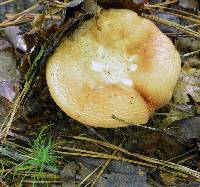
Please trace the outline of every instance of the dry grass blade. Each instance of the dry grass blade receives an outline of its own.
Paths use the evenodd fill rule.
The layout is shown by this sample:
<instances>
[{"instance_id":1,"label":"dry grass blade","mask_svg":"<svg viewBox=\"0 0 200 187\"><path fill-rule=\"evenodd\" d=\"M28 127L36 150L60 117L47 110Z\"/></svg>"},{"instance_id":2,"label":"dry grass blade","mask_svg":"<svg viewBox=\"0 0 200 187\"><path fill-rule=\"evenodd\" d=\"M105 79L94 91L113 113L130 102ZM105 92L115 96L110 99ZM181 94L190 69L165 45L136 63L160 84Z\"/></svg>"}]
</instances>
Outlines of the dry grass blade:
<instances>
[{"instance_id":1,"label":"dry grass blade","mask_svg":"<svg viewBox=\"0 0 200 187\"><path fill-rule=\"evenodd\" d=\"M198 50L184 54L181 56L186 57L198 54L199 52L200 54L200 49L198 49Z\"/></svg>"},{"instance_id":2,"label":"dry grass blade","mask_svg":"<svg viewBox=\"0 0 200 187\"><path fill-rule=\"evenodd\" d=\"M137 161L128 159L121 157L108 154L100 153L96 152L92 152L94 153L92 154L87 153L87 151L88 150L84 150L80 149L80 153L77 148L76 151L78 152L68 152L60 151L56 151L54 152L62 155L75 156L89 157L94 158L110 159L113 160L118 160L128 162L130 163L139 165L149 167L153 167L154 169L155 165L147 163ZM86 153L84 153L85 151Z\"/></svg>"},{"instance_id":3,"label":"dry grass blade","mask_svg":"<svg viewBox=\"0 0 200 187\"><path fill-rule=\"evenodd\" d=\"M40 15L42 14L27 14L29 15L25 15L24 18L24 19L28 19L32 21L35 17ZM57 15L51 15L53 16L47 15L43 18L48 19L53 19L57 20L61 19L61 17ZM6 14L6 17L9 19L14 19L12 18L16 17L17 14Z\"/></svg>"},{"instance_id":4,"label":"dry grass blade","mask_svg":"<svg viewBox=\"0 0 200 187\"><path fill-rule=\"evenodd\" d=\"M36 64L39 59L40 59L44 52L44 47L41 47L41 49L39 53L34 60L26 75L26 81L23 89L19 95L16 99L11 110L8 115L4 121L1 125L0 130L0 137L6 139L6 138L8 134L14 118L18 110L21 105L22 101L23 102L26 95L30 89L31 85L33 81L38 68L39 67L35 67Z\"/></svg>"},{"instance_id":5,"label":"dry grass blade","mask_svg":"<svg viewBox=\"0 0 200 187\"><path fill-rule=\"evenodd\" d=\"M194 180L200 181L200 173L196 171L181 165L166 161L160 160L135 153L132 153L124 149L109 143L103 142L98 140L92 139L85 137L75 136L71 138L73 138L79 140L91 142L97 144L99 144L106 147L111 149L116 150L130 156L132 156L140 160L143 160L143 164L144 162L144 161L151 165L156 165L162 168L159 169L166 168L170 169L175 170L183 174L190 175L188 176L192 176L196 179ZM92 155L95 156L97 155Z\"/></svg>"},{"instance_id":6,"label":"dry grass blade","mask_svg":"<svg viewBox=\"0 0 200 187\"><path fill-rule=\"evenodd\" d=\"M23 183L34 184L32 185L37 184L61 184L61 181L40 181L36 180L38 181L34 180L24 180Z\"/></svg>"},{"instance_id":7,"label":"dry grass blade","mask_svg":"<svg viewBox=\"0 0 200 187\"><path fill-rule=\"evenodd\" d=\"M191 21L197 24L200 24L200 20L195 18L193 18L190 16L183 15L176 13L164 11L162 9L160 10L153 9L154 11L163 13L168 14L170 14L181 18L186 20Z\"/></svg>"},{"instance_id":8,"label":"dry grass blade","mask_svg":"<svg viewBox=\"0 0 200 187\"><path fill-rule=\"evenodd\" d=\"M165 33L165 35L177 37L191 37L191 35L178 33Z\"/></svg>"},{"instance_id":9,"label":"dry grass blade","mask_svg":"<svg viewBox=\"0 0 200 187\"><path fill-rule=\"evenodd\" d=\"M170 0L172 1L168 1L160 3L155 4L155 5L162 6L160 5L164 6L177 3L179 0Z\"/></svg>"},{"instance_id":10,"label":"dry grass blade","mask_svg":"<svg viewBox=\"0 0 200 187\"><path fill-rule=\"evenodd\" d=\"M24 21L22 21L22 17L23 18L29 13L39 7L41 5L38 3L29 8L17 14L13 17L10 19L8 19L0 23L0 28L4 28L8 26L15 25L20 23L24 23ZM26 21L28 21L27 19Z\"/></svg>"},{"instance_id":11,"label":"dry grass blade","mask_svg":"<svg viewBox=\"0 0 200 187\"><path fill-rule=\"evenodd\" d=\"M34 73L31 77L29 81L25 83L25 85L22 91L13 104L13 107L4 121L1 125L0 130L0 137L5 139L7 136L11 126L14 118L21 104L24 99L24 98L28 92L32 83L34 75L36 74Z\"/></svg>"},{"instance_id":12,"label":"dry grass blade","mask_svg":"<svg viewBox=\"0 0 200 187\"><path fill-rule=\"evenodd\" d=\"M32 152L32 149L25 147L20 145L7 140L6 139L3 143L5 144L3 145L7 145L14 148L20 152L21 153L23 153L25 151Z\"/></svg>"},{"instance_id":13,"label":"dry grass blade","mask_svg":"<svg viewBox=\"0 0 200 187\"><path fill-rule=\"evenodd\" d=\"M199 156L197 155L192 155L184 159L179 161L178 164L181 164L186 162L190 160L193 160Z\"/></svg>"},{"instance_id":14,"label":"dry grass blade","mask_svg":"<svg viewBox=\"0 0 200 187\"><path fill-rule=\"evenodd\" d=\"M100 155L97 151L96 154L78 153L80 152L75 153L69 152L56 151L58 154L70 156L76 156L87 157L96 158L109 159L114 160L127 162L133 164L142 166L155 168L155 165L143 162L139 162L134 160L123 158L124 157L115 156L107 154ZM184 174L186 173L182 172L171 170L164 168L161 167L160 169L163 171L168 172L166 173L171 173L173 175L178 176L183 178L187 178L186 179L192 175ZM200 179L195 177L194 180L199 182L200 180Z\"/></svg>"},{"instance_id":15,"label":"dry grass blade","mask_svg":"<svg viewBox=\"0 0 200 187\"><path fill-rule=\"evenodd\" d=\"M80 187L90 178L104 165L102 164L99 166L85 177L78 185L77 187Z\"/></svg>"},{"instance_id":16,"label":"dry grass blade","mask_svg":"<svg viewBox=\"0 0 200 187\"><path fill-rule=\"evenodd\" d=\"M112 118L116 120L120 121L128 125L129 126L133 126L140 127L144 129L150 129L148 130L159 131L155 128L154 128L147 126L137 124L133 124L126 121L120 118L115 115L113 115Z\"/></svg>"},{"instance_id":17,"label":"dry grass blade","mask_svg":"<svg viewBox=\"0 0 200 187\"><path fill-rule=\"evenodd\" d=\"M179 24L175 23L171 21L169 21L165 19L157 17L157 16L145 14L143 13L141 16L148 19L155 21L159 23L164 24L170 27L172 27L185 33L195 37L200 37L200 33L199 33L188 28Z\"/></svg>"},{"instance_id":18,"label":"dry grass blade","mask_svg":"<svg viewBox=\"0 0 200 187\"><path fill-rule=\"evenodd\" d=\"M93 182L92 181L91 187L94 187L97 181L101 176L105 170L112 159L108 159L104 164L97 176ZM116 154L116 151L115 152ZM113 153L113 155L114 155L114 154Z\"/></svg>"},{"instance_id":19,"label":"dry grass blade","mask_svg":"<svg viewBox=\"0 0 200 187\"><path fill-rule=\"evenodd\" d=\"M108 159L104 164L99 173L91 185L91 187L94 187L97 181L103 173L111 161L113 159ZM120 148L121 147L125 140L125 137L120 144ZM111 155L115 156L117 152L117 150L114 150L113 154Z\"/></svg>"},{"instance_id":20,"label":"dry grass blade","mask_svg":"<svg viewBox=\"0 0 200 187\"><path fill-rule=\"evenodd\" d=\"M0 28L4 28L10 26L16 26L21 25L28 22L32 21L33 20L29 18L25 18L22 20L14 21L8 22L10 23L3 24L1 25L0 23Z\"/></svg>"},{"instance_id":21,"label":"dry grass blade","mask_svg":"<svg viewBox=\"0 0 200 187\"><path fill-rule=\"evenodd\" d=\"M11 19L11 21L15 20L16 21L20 20L22 18L26 15L40 6L39 4L36 4L31 7L17 14L16 16ZM9 19L8 21L10 21Z\"/></svg>"},{"instance_id":22,"label":"dry grass blade","mask_svg":"<svg viewBox=\"0 0 200 187\"><path fill-rule=\"evenodd\" d=\"M144 5L144 8L147 9L158 8L166 10L174 11L181 14L182 16L182 14L185 15L196 18L196 19L200 19L200 16L197 15L192 13L180 10L172 8L164 7L165 6L151 5Z\"/></svg>"},{"instance_id":23,"label":"dry grass blade","mask_svg":"<svg viewBox=\"0 0 200 187\"><path fill-rule=\"evenodd\" d=\"M193 24L191 25L185 26L189 28L196 27L200 26L200 24Z\"/></svg>"},{"instance_id":24,"label":"dry grass blade","mask_svg":"<svg viewBox=\"0 0 200 187\"><path fill-rule=\"evenodd\" d=\"M2 6L13 2L17 0L8 0L6 1L0 2L0 6Z\"/></svg>"}]
</instances>

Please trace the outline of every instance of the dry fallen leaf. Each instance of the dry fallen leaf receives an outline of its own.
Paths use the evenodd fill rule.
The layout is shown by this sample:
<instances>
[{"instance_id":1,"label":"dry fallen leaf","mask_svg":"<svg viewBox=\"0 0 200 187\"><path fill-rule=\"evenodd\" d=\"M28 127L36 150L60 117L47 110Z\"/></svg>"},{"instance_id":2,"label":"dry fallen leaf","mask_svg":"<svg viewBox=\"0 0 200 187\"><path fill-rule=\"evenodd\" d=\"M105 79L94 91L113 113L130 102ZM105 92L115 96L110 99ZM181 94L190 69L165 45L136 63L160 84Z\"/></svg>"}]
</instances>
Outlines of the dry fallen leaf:
<instances>
[{"instance_id":1,"label":"dry fallen leaf","mask_svg":"<svg viewBox=\"0 0 200 187\"><path fill-rule=\"evenodd\" d=\"M160 172L160 174L162 178L164 184L166 185L175 184L175 183L177 179L176 177L165 172Z\"/></svg>"},{"instance_id":2,"label":"dry fallen leaf","mask_svg":"<svg viewBox=\"0 0 200 187\"><path fill-rule=\"evenodd\" d=\"M175 137L181 142L183 143L191 139L197 138L195 139L200 139L200 118L199 116L195 116L187 119L183 119L175 122L170 125L169 128L166 129L165 132L166 133Z\"/></svg>"},{"instance_id":3,"label":"dry fallen leaf","mask_svg":"<svg viewBox=\"0 0 200 187\"><path fill-rule=\"evenodd\" d=\"M175 89L173 95L175 103L176 103L180 104L189 102L190 100L189 96L191 96L194 101L196 102L200 102L200 70L198 70L194 68L182 68L182 71L180 77L178 81Z\"/></svg>"},{"instance_id":4,"label":"dry fallen leaf","mask_svg":"<svg viewBox=\"0 0 200 187\"><path fill-rule=\"evenodd\" d=\"M171 124L172 122L180 120L186 118L187 118L191 115L189 113L182 111L176 108L172 108L174 109L170 109L172 110L168 113L167 118L162 122L168 123L166 124Z\"/></svg>"},{"instance_id":5,"label":"dry fallen leaf","mask_svg":"<svg viewBox=\"0 0 200 187\"><path fill-rule=\"evenodd\" d=\"M13 50L11 44L7 41L5 39L1 38L0 41L0 96L2 96L9 100L11 102L12 102L16 95L14 87L15 84L16 72L15 58Z\"/></svg>"},{"instance_id":6,"label":"dry fallen leaf","mask_svg":"<svg viewBox=\"0 0 200 187\"><path fill-rule=\"evenodd\" d=\"M179 5L184 8L189 9L195 10L199 9L199 1L197 0L179 0Z\"/></svg>"},{"instance_id":7,"label":"dry fallen leaf","mask_svg":"<svg viewBox=\"0 0 200 187\"><path fill-rule=\"evenodd\" d=\"M196 55L191 57L190 57L183 61L184 65L184 67L194 67L200 69L200 59L198 55Z\"/></svg>"},{"instance_id":8,"label":"dry fallen leaf","mask_svg":"<svg viewBox=\"0 0 200 187\"><path fill-rule=\"evenodd\" d=\"M200 41L199 39L187 37L188 38L180 38L176 40L176 46L179 51L183 54L190 52L192 52L200 49Z\"/></svg>"},{"instance_id":9,"label":"dry fallen leaf","mask_svg":"<svg viewBox=\"0 0 200 187\"><path fill-rule=\"evenodd\" d=\"M99 13L100 15L101 10L100 6L98 6L96 1L94 0L85 0L83 3L83 7L84 11L91 15L97 15L97 17Z\"/></svg>"},{"instance_id":10,"label":"dry fallen leaf","mask_svg":"<svg viewBox=\"0 0 200 187\"><path fill-rule=\"evenodd\" d=\"M11 43L14 47L15 49L18 48L18 42L17 38L18 34L22 32L19 27L20 26L9 26L4 29L3 30L6 36Z\"/></svg>"}]
</instances>

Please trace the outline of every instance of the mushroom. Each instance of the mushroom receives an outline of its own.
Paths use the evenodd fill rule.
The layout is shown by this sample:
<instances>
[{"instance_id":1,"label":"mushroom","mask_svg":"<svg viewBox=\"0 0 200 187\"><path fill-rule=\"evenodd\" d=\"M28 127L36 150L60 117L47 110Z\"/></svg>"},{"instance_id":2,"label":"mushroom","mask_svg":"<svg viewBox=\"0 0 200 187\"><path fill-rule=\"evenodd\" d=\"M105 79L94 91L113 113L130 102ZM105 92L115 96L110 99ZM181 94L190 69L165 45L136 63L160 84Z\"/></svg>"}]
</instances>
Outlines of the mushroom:
<instances>
[{"instance_id":1,"label":"mushroom","mask_svg":"<svg viewBox=\"0 0 200 187\"><path fill-rule=\"evenodd\" d=\"M60 45L52 56L48 60L46 70L46 77L48 86L51 94L54 100L61 109L68 115L74 119L84 124L96 127L113 128L127 126L131 124L144 124L148 122L150 116L154 110L168 103L172 96L172 93L179 76L181 64L179 54L170 40L150 21L139 16L133 11L125 9L111 9L104 10L97 21L93 18L86 21L75 30L73 34L63 39Z\"/></svg>"}]
</instances>

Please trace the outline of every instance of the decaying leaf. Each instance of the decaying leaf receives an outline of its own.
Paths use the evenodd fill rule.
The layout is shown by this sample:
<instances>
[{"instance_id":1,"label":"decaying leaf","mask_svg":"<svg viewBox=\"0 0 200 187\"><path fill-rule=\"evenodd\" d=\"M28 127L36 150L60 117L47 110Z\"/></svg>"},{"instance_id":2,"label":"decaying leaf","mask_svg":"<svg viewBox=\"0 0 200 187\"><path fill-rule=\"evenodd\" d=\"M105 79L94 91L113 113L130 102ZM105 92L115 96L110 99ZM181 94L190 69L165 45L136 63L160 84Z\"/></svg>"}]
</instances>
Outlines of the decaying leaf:
<instances>
[{"instance_id":1,"label":"decaying leaf","mask_svg":"<svg viewBox=\"0 0 200 187\"><path fill-rule=\"evenodd\" d=\"M190 100L189 96L191 96L194 101L196 102L200 102L200 70L198 70L194 68L182 68L182 71L173 94L174 100L175 102L180 104L189 102Z\"/></svg>"},{"instance_id":2,"label":"decaying leaf","mask_svg":"<svg viewBox=\"0 0 200 187\"><path fill-rule=\"evenodd\" d=\"M200 49L200 40L198 39L196 39L188 37L189 38L180 38L176 40L176 45L179 51L181 52L188 53L190 51L194 51Z\"/></svg>"},{"instance_id":3,"label":"decaying leaf","mask_svg":"<svg viewBox=\"0 0 200 187\"><path fill-rule=\"evenodd\" d=\"M197 0L180 0L179 3L180 6L184 8L189 9L195 10L199 9L199 1Z\"/></svg>"},{"instance_id":4,"label":"decaying leaf","mask_svg":"<svg viewBox=\"0 0 200 187\"><path fill-rule=\"evenodd\" d=\"M135 166L129 163L118 161L116 161L112 160L102 175L97 182L96 187L137 187L139 186L144 187L148 187L147 181L147 177L146 173L148 172L148 168L144 168ZM82 166L81 167L79 171L80 175L80 177L84 176L85 174L89 174L88 170L94 171L94 169L100 166L100 165L106 161L104 161L100 159L82 158L80 158L81 162L80 162ZM94 180L94 176L87 182L92 181Z\"/></svg>"},{"instance_id":5,"label":"decaying leaf","mask_svg":"<svg viewBox=\"0 0 200 187\"><path fill-rule=\"evenodd\" d=\"M19 27L20 26L8 26L10 27L6 27L4 30L4 32L7 37L14 47L15 49L18 48L18 44L17 35L21 32L22 32Z\"/></svg>"},{"instance_id":6,"label":"decaying leaf","mask_svg":"<svg viewBox=\"0 0 200 187\"><path fill-rule=\"evenodd\" d=\"M101 10L100 6L98 6L96 0L85 0L83 3L83 8L85 11L86 12L91 15L98 15L99 14Z\"/></svg>"},{"instance_id":7,"label":"decaying leaf","mask_svg":"<svg viewBox=\"0 0 200 187\"><path fill-rule=\"evenodd\" d=\"M171 124L171 126L165 130L166 133L171 135L175 137L181 142L183 142L188 141L188 140L193 138L200 139L200 117L195 116L197 117L192 117L187 119L183 119L175 122Z\"/></svg>"},{"instance_id":8,"label":"decaying leaf","mask_svg":"<svg viewBox=\"0 0 200 187\"><path fill-rule=\"evenodd\" d=\"M175 137L167 135L167 134L156 132L152 132L144 138L143 143L136 145L138 144L134 145L140 148L143 148L144 151L147 155L156 156L162 159L167 160L165 159L170 159L185 152L187 147L183 144L178 141L177 140Z\"/></svg>"},{"instance_id":9,"label":"decaying leaf","mask_svg":"<svg viewBox=\"0 0 200 187\"><path fill-rule=\"evenodd\" d=\"M78 168L76 163L74 162L69 162L69 163L65 165L65 166L61 172L60 174L61 176L61 181L63 186L70 187L75 187L75 177L77 168Z\"/></svg>"},{"instance_id":10,"label":"decaying leaf","mask_svg":"<svg viewBox=\"0 0 200 187\"><path fill-rule=\"evenodd\" d=\"M188 58L185 60L183 60L184 66L185 67L194 67L199 69L200 67L200 60L199 56L195 55L197 56L192 56Z\"/></svg>"},{"instance_id":11,"label":"decaying leaf","mask_svg":"<svg viewBox=\"0 0 200 187\"><path fill-rule=\"evenodd\" d=\"M15 58L13 50L11 44L7 41L5 39L1 38L0 41L0 96L2 96L9 100L11 103L14 98L16 94L15 93L14 84L15 86L16 71Z\"/></svg>"},{"instance_id":12,"label":"decaying leaf","mask_svg":"<svg viewBox=\"0 0 200 187\"><path fill-rule=\"evenodd\" d=\"M169 125L170 124L175 121L185 118L188 118L191 114L188 113L175 108L173 108L168 114L166 120L165 118L165 123L166 121Z\"/></svg>"},{"instance_id":13,"label":"decaying leaf","mask_svg":"<svg viewBox=\"0 0 200 187\"><path fill-rule=\"evenodd\" d=\"M169 174L164 172L160 172L161 178L162 176L163 183L167 185L175 183L177 178L175 176L171 175L169 175Z\"/></svg>"}]
</instances>

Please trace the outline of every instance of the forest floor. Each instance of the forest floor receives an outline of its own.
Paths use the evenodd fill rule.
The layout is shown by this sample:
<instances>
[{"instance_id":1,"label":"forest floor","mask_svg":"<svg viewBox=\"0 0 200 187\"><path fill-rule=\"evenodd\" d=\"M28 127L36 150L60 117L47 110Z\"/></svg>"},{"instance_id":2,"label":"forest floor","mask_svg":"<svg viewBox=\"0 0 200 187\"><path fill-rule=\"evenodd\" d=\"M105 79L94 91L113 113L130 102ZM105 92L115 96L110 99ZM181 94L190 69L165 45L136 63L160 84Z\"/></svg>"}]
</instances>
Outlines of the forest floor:
<instances>
[{"instance_id":1,"label":"forest floor","mask_svg":"<svg viewBox=\"0 0 200 187\"><path fill-rule=\"evenodd\" d=\"M114 187L181 186L200 186L200 158L199 154L200 144L200 13L198 0L138 0L133 2L129 0L98 0L97 3L102 6L116 7L116 3L120 6L134 10L143 17L148 18L156 24L172 41L181 55L182 63L181 73L171 100L167 105L155 111L146 125L140 127L131 123L129 127L112 129L95 128L81 124L68 116L55 104L49 93L45 78L45 64L48 58L59 44L61 38L68 32L73 32L74 25L83 21L89 15L94 17L97 5L91 0L73 0L69 4L54 0L0 0L0 186L48 186L57 187L62 186L66 187L81 186Z\"/></svg>"}]
</instances>

